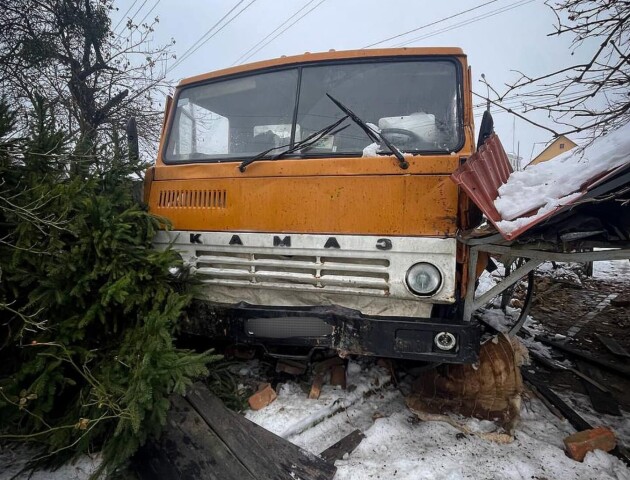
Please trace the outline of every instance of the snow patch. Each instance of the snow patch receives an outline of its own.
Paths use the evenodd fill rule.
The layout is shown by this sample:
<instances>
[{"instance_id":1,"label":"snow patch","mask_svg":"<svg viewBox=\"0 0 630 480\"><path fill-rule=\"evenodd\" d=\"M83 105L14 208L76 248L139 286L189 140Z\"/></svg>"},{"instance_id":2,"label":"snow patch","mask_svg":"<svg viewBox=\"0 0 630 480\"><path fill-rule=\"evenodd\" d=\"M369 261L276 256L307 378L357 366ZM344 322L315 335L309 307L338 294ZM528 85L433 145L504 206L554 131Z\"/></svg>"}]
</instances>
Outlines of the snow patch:
<instances>
[{"instance_id":1,"label":"snow patch","mask_svg":"<svg viewBox=\"0 0 630 480\"><path fill-rule=\"evenodd\" d=\"M522 171L513 172L506 183L499 188L499 195L494 204L503 219L498 226L502 231L511 232L541 216L574 200L579 194L578 192L586 182L630 162L630 123L614 131L597 139L584 149L574 149L545 162L530 166ZM523 214L537 210L533 217L520 218Z\"/></svg>"},{"instance_id":2,"label":"snow patch","mask_svg":"<svg viewBox=\"0 0 630 480\"><path fill-rule=\"evenodd\" d=\"M377 153L380 147L379 143L374 142L363 149L362 157L375 157L379 155Z\"/></svg>"}]
</instances>

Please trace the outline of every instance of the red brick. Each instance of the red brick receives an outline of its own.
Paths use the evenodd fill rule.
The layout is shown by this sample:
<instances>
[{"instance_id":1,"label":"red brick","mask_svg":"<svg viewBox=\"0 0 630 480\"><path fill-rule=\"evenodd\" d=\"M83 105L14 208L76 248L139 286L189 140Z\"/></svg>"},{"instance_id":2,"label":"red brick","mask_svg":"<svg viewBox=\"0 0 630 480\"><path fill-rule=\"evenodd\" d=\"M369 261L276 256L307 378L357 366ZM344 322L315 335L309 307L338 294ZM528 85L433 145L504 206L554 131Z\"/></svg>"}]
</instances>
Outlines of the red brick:
<instances>
[{"instance_id":1,"label":"red brick","mask_svg":"<svg viewBox=\"0 0 630 480\"><path fill-rule=\"evenodd\" d=\"M259 388L257 392L251 396L248 400L249 405L252 410L259 410L265 407L274 401L277 397L276 393L269 383L263 383Z\"/></svg>"},{"instance_id":2,"label":"red brick","mask_svg":"<svg viewBox=\"0 0 630 480\"><path fill-rule=\"evenodd\" d=\"M332 367L331 374L331 379L330 383L334 386L341 386L345 391L346 387L346 368L342 365L336 365Z\"/></svg>"},{"instance_id":3,"label":"red brick","mask_svg":"<svg viewBox=\"0 0 630 480\"><path fill-rule=\"evenodd\" d=\"M616 442L614 433L609 429L605 427L599 427L575 433L565 438L564 442L567 453L571 458L577 461L582 461L588 452L597 449L608 452L615 448Z\"/></svg>"}]
</instances>

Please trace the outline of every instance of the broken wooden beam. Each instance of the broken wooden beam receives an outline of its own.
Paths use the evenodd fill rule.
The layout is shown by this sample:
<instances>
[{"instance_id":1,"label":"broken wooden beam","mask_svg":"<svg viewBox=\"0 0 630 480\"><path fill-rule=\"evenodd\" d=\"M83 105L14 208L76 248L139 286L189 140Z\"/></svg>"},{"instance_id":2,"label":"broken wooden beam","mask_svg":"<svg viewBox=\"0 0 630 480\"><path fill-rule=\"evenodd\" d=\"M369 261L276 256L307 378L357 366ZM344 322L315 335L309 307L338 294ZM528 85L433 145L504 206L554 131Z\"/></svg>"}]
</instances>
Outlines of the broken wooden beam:
<instances>
[{"instance_id":1,"label":"broken wooden beam","mask_svg":"<svg viewBox=\"0 0 630 480\"><path fill-rule=\"evenodd\" d=\"M318 373L314 375L314 376L311 388L309 392L308 398L310 399L317 400L321 394L321 391L323 387L324 377L323 373Z\"/></svg>"},{"instance_id":2,"label":"broken wooden beam","mask_svg":"<svg viewBox=\"0 0 630 480\"><path fill-rule=\"evenodd\" d=\"M523 367L521 370L522 375L525 380L536 388L539 393L545 397L548 401L554 405L577 431L587 430L593 427L576 412L543 382Z\"/></svg>"},{"instance_id":3,"label":"broken wooden beam","mask_svg":"<svg viewBox=\"0 0 630 480\"><path fill-rule=\"evenodd\" d=\"M231 449L239 452L239 459L247 466L249 470L256 473L260 479L293 478L320 480L330 480L336 472L336 468L315 455L301 448L227 409L219 399L213 395L202 384L196 383L191 389L187 396L190 403L205 421L218 435L225 444ZM220 411L224 415L216 415Z\"/></svg>"},{"instance_id":4,"label":"broken wooden beam","mask_svg":"<svg viewBox=\"0 0 630 480\"><path fill-rule=\"evenodd\" d=\"M297 376L302 375L306 372L307 368L307 364L303 362L296 361L288 359L283 359L277 361L276 368L276 373L286 373L290 375Z\"/></svg>"},{"instance_id":5,"label":"broken wooden beam","mask_svg":"<svg viewBox=\"0 0 630 480\"><path fill-rule=\"evenodd\" d=\"M346 388L346 370L344 365L334 365L331 370L331 377L330 384L333 386L340 386L344 391Z\"/></svg>"},{"instance_id":6,"label":"broken wooden beam","mask_svg":"<svg viewBox=\"0 0 630 480\"><path fill-rule=\"evenodd\" d=\"M551 358L545 357L533 351L530 351L530 356L537 362L553 370L560 370L569 371L581 378L581 379L604 392L610 392L608 388L601 383L596 381L594 378L590 377L585 373L572 367L563 364Z\"/></svg>"},{"instance_id":7,"label":"broken wooden beam","mask_svg":"<svg viewBox=\"0 0 630 480\"><path fill-rule=\"evenodd\" d=\"M365 435L358 429L353 431L325 450L319 456L324 460L332 464L337 460L343 459L344 455L352 453L365 437Z\"/></svg>"},{"instance_id":8,"label":"broken wooden beam","mask_svg":"<svg viewBox=\"0 0 630 480\"><path fill-rule=\"evenodd\" d=\"M166 428L159 440L151 442L143 448L134 462L134 468L141 480L156 479L181 480L187 479L210 480L282 480L289 478L299 478L305 480L332 480L336 470L334 466L315 455L268 431L236 413L231 411L200 382L191 387L186 397L172 396L172 408L168 414Z\"/></svg>"},{"instance_id":9,"label":"broken wooden beam","mask_svg":"<svg viewBox=\"0 0 630 480\"><path fill-rule=\"evenodd\" d=\"M583 418L565 402L542 381L522 366L521 371L523 378L551 403L569 422L578 432L591 429L594 427ZM622 445L618 445L610 453L623 461L626 465L630 466L630 460L627 449Z\"/></svg>"},{"instance_id":10,"label":"broken wooden beam","mask_svg":"<svg viewBox=\"0 0 630 480\"><path fill-rule=\"evenodd\" d=\"M630 358L630 353L626 350L613 338L609 337L596 333L595 335L606 348L612 353L617 356L625 358Z\"/></svg>"},{"instance_id":11,"label":"broken wooden beam","mask_svg":"<svg viewBox=\"0 0 630 480\"><path fill-rule=\"evenodd\" d=\"M258 478L244 466L235 455L205 423L199 415L183 397L175 396L171 398L171 406L164 431L159 441L151 441L139 450L132 461L132 468L141 480L165 479L174 480L194 479L209 480L254 480Z\"/></svg>"},{"instance_id":12,"label":"broken wooden beam","mask_svg":"<svg viewBox=\"0 0 630 480\"><path fill-rule=\"evenodd\" d=\"M609 389L604 391L583 378L583 384L589 397L594 410L599 413L607 414L617 416L621 416L621 412L618 404ZM579 370L589 378L597 380L597 384L601 384L603 381L598 370L589 365L587 362L580 360L576 360L576 364Z\"/></svg>"},{"instance_id":13,"label":"broken wooden beam","mask_svg":"<svg viewBox=\"0 0 630 480\"><path fill-rule=\"evenodd\" d=\"M540 342L572 355L575 357L580 358L589 362L630 378L630 367L629 367L593 356L591 353L567 345L561 342L551 340L544 337L536 336L535 339Z\"/></svg>"}]
</instances>

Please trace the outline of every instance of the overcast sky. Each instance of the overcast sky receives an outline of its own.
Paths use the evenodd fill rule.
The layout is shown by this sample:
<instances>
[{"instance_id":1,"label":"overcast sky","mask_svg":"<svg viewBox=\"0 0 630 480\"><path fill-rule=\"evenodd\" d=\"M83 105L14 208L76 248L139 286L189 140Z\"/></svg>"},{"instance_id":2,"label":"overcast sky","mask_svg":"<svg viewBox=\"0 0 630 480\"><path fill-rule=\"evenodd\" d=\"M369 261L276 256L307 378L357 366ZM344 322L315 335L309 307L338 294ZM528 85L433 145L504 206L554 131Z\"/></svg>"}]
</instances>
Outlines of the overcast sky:
<instances>
[{"instance_id":1,"label":"overcast sky","mask_svg":"<svg viewBox=\"0 0 630 480\"><path fill-rule=\"evenodd\" d=\"M241 14L205 43L193 54L168 73L173 80L232 66L238 59L302 7L309 4L284 27L306 14L300 20L249 58L248 62L310 52L357 49L470 9L474 10L378 45L374 48L392 47L408 41L408 46L447 46L462 47L473 70L473 91L485 94L485 86L479 82L482 72L499 93L505 90L505 84L517 78L516 69L535 75L572 64L588 53L588 45L571 57L570 37L547 36L553 29L555 15L541 0L453 0L447 1L413 0L244 0L218 28L242 9L247 7ZM137 0L120 0L117 4L119 10L113 14L113 25L117 24L129 7L133 5L127 16L135 20L160 18L154 36L155 44L166 43L172 38L176 39L175 52L179 57L237 4L239 0ZM551 137L550 133L517 119L514 126L513 116L492 107L496 128L507 151L517 150L520 141L520 154L528 163L533 147L537 153ZM483 108L475 109L475 124L478 129ZM532 118L545 123L545 116L540 114ZM482 100L475 98L474 103L479 104Z\"/></svg>"}]
</instances>

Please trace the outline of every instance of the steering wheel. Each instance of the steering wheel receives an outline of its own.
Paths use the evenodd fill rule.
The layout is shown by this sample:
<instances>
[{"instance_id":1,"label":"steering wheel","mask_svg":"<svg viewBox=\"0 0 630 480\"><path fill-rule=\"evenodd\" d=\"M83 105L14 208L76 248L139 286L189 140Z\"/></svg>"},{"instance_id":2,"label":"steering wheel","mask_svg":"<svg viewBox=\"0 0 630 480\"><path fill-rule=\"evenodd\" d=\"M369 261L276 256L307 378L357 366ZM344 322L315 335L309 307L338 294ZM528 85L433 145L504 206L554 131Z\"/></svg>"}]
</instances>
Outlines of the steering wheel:
<instances>
[{"instance_id":1,"label":"steering wheel","mask_svg":"<svg viewBox=\"0 0 630 480\"><path fill-rule=\"evenodd\" d=\"M398 128L383 128L380 133L396 146L406 146L410 144L414 144L417 145L423 141L415 132L409 130Z\"/></svg>"}]
</instances>

